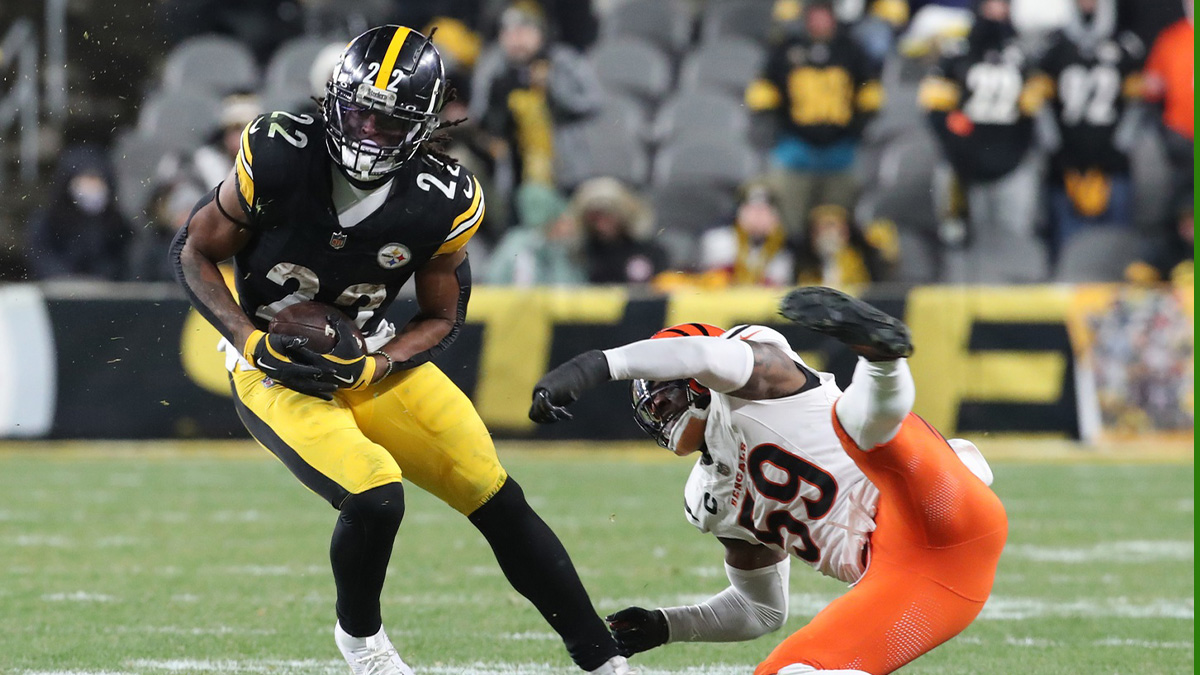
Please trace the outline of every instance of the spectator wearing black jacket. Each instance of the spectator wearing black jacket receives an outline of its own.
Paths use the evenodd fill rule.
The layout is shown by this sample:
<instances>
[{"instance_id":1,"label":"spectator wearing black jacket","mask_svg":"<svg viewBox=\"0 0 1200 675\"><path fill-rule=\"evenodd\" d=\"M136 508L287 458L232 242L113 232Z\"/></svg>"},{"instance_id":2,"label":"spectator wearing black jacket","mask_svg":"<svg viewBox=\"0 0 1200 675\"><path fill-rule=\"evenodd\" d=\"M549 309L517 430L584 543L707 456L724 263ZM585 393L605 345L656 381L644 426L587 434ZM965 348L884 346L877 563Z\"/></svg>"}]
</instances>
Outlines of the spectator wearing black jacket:
<instances>
[{"instance_id":1,"label":"spectator wearing black jacket","mask_svg":"<svg viewBox=\"0 0 1200 675\"><path fill-rule=\"evenodd\" d=\"M572 197L569 212L580 225L584 235L583 254L585 258L587 281L594 284L646 284L667 268L667 257L663 249L650 239L654 215L643 202L615 178L601 177L586 181L579 186Z\"/></svg>"},{"instance_id":2,"label":"spectator wearing black jacket","mask_svg":"<svg viewBox=\"0 0 1200 675\"><path fill-rule=\"evenodd\" d=\"M125 250L131 235L131 229L114 205L114 179L102 153L84 148L75 148L64 153L60 159L54 180L50 205L34 213L27 226L26 261L32 278L41 280L71 278L116 280L124 277Z\"/></svg>"},{"instance_id":3,"label":"spectator wearing black jacket","mask_svg":"<svg viewBox=\"0 0 1200 675\"><path fill-rule=\"evenodd\" d=\"M974 24L966 40L943 55L939 63L920 85L919 101L926 110L945 159L966 198L970 227L969 234L1000 231L1032 239L1037 222L1040 169L1032 152L1034 145L1033 116L1039 111L1045 98L1044 81L1033 78L1033 65L1016 43L1008 0L983 0L978 6ZM941 196L944 225L953 222L948 212L950 190L944 190ZM943 235L951 244L961 239L962 232L944 228Z\"/></svg>"},{"instance_id":4,"label":"spectator wearing black jacket","mask_svg":"<svg viewBox=\"0 0 1200 675\"><path fill-rule=\"evenodd\" d=\"M1039 65L1046 78L1053 113L1052 156L1049 180L1054 247L1059 251L1072 233L1097 224L1133 224L1133 201L1128 150L1133 138L1139 108L1131 104L1140 97L1140 66L1145 53L1141 41L1131 32L1116 33L1116 0L1076 0L1071 21L1054 35Z\"/></svg>"}]
</instances>

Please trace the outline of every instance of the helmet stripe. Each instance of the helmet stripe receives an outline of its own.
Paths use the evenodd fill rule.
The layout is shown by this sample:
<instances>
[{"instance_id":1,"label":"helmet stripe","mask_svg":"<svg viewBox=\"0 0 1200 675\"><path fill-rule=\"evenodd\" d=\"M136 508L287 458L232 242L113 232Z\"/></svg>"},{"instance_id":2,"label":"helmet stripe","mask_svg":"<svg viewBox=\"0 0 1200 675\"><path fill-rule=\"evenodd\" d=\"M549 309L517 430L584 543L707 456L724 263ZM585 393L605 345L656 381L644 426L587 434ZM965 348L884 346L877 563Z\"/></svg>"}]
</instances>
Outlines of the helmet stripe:
<instances>
[{"instance_id":1,"label":"helmet stripe","mask_svg":"<svg viewBox=\"0 0 1200 675\"><path fill-rule=\"evenodd\" d=\"M397 27L389 44L375 81L374 87L378 89L386 89L389 78L393 70L400 51L407 37L411 31L408 27Z\"/></svg>"}]
</instances>

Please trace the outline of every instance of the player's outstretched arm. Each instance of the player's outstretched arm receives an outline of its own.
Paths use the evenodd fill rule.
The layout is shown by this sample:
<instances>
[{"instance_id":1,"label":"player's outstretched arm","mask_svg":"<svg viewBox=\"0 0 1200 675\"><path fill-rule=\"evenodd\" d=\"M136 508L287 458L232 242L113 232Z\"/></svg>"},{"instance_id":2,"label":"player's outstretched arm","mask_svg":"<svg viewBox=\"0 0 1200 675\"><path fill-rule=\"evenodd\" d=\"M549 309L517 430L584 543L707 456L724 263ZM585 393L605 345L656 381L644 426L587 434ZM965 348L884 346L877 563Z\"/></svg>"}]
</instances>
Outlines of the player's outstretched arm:
<instances>
[{"instance_id":1,"label":"player's outstretched arm","mask_svg":"<svg viewBox=\"0 0 1200 675\"><path fill-rule=\"evenodd\" d=\"M781 349L771 344L719 337L694 336L662 340L648 339L605 351L593 350L577 356L546 374L535 386L530 418L542 424L571 418L566 407L579 398L583 391L610 380L643 379L661 381L692 378L711 390L750 400L777 398L799 392L807 383L806 373Z\"/></svg>"},{"instance_id":2,"label":"player's outstretched arm","mask_svg":"<svg viewBox=\"0 0 1200 675\"><path fill-rule=\"evenodd\" d=\"M726 546L725 567L731 586L701 604L648 610L638 607L630 607L608 616L607 620L619 644L627 655L648 650L669 642L724 642L750 640L780 628L787 618L790 560L786 554L764 546L731 539L719 539Z\"/></svg>"},{"instance_id":3,"label":"player's outstretched arm","mask_svg":"<svg viewBox=\"0 0 1200 675\"><path fill-rule=\"evenodd\" d=\"M455 341L465 320L471 289L471 274L466 250L459 250L433 258L413 275L419 312L398 334L381 349L394 361L391 370L412 368L434 359Z\"/></svg>"}]
</instances>

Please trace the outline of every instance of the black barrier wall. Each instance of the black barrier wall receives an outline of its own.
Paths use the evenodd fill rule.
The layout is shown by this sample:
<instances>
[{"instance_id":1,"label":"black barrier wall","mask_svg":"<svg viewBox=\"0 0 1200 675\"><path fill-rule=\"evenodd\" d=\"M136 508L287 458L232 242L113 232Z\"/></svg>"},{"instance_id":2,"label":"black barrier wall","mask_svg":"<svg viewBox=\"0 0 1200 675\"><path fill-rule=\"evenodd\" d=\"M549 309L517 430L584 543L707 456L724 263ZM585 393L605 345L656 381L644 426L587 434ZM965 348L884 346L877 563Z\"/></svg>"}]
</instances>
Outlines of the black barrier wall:
<instances>
[{"instance_id":1,"label":"black barrier wall","mask_svg":"<svg viewBox=\"0 0 1200 675\"><path fill-rule=\"evenodd\" d=\"M623 289L588 289L576 291L524 291L482 288L472 298L468 323L457 342L437 363L470 397L493 432L499 437L602 440L642 438L630 417L628 385L613 382L587 394L574 409L574 422L538 428L524 417L532 385L545 370L587 349L611 347L647 337L663 326L691 319L729 327L737 323L761 323L781 331L811 366L834 373L843 386L849 381L856 359L840 344L780 322L774 310L780 293L766 290L632 297ZM211 438L246 437L232 407L217 333L168 288L161 297L120 297L46 297L56 370L52 420L41 435L53 438ZM1078 435L1074 361L1065 319L1067 303L1060 289L980 289L976 291L924 288L905 293L866 295L868 300L911 323L917 348L912 364L918 387L917 411L947 433L960 431L1035 432L1074 437ZM411 302L397 301L388 318L400 325L416 310Z\"/></svg>"}]
</instances>

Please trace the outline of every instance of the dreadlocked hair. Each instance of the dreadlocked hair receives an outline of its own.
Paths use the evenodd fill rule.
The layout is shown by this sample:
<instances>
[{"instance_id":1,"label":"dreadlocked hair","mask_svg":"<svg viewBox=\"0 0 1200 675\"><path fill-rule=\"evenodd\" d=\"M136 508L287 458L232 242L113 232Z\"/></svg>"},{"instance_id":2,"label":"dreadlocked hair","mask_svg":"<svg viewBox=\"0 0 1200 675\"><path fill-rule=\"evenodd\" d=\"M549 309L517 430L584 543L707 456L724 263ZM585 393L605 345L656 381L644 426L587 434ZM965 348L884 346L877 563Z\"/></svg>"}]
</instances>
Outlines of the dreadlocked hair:
<instances>
[{"instance_id":1,"label":"dreadlocked hair","mask_svg":"<svg viewBox=\"0 0 1200 675\"><path fill-rule=\"evenodd\" d=\"M439 122L430 138L423 143L418 150L418 154L431 158L450 167L458 166L458 160L447 153L447 148L452 138L446 130L461 125L469 119L464 117L455 120ZM449 87L444 95L443 106L457 99L457 88Z\"/></svg>"}]
</instances>

